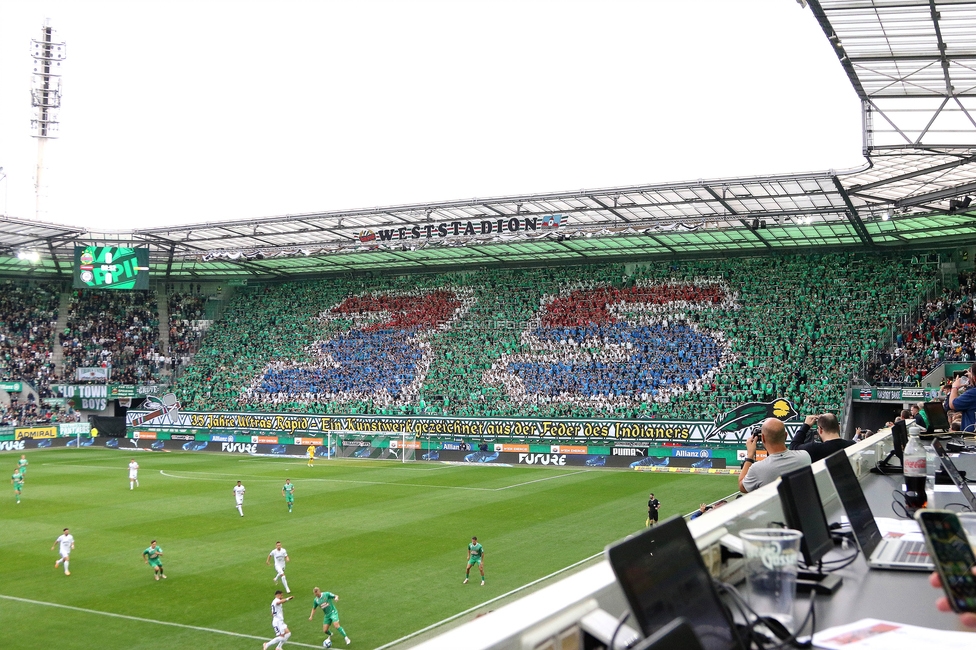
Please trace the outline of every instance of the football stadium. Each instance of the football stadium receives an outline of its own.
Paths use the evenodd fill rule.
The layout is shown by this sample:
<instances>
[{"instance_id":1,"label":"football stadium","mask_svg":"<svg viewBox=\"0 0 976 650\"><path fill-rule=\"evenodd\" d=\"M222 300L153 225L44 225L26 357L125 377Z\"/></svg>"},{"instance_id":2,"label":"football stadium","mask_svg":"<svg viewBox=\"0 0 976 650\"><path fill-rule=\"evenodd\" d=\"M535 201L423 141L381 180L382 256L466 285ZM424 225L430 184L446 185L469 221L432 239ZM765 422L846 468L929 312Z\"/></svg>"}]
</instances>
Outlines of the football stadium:
<instances>
[{"instance_id":1,"label":"football stadium","mask_svg":"<svg viewBox=\"0 0 976 650\"><path fill-rule=\"evenodd\" d=\"M976 3L967 0L800 0L790 9L822 33L821 51L860 108L862 165L853 168L558 191L185 223L133 219L129 228L99 230L16 213L0 216L0 453L14 489L0 503L0 648L317 648L534 650L790 647L841 647L827 629L858 634L865 621L940 640L976 626L965 599L937 607L930 572L868 572L869 555L835 468L839 456L878 518L966 509L965 468L976 472L976 405L965 400L976 354ZM761 609L742 530L801 529L800 589L774 627ZM38 142L37 188L41 188L42 150L57 128L65 47L55 19L31 33L33 136ZM923 434L945 435L963 484L941 486L936 453L925 443L926 479L911 472ZM821 519L825 545L813 548Z\"/></svg>"}]
</instances>

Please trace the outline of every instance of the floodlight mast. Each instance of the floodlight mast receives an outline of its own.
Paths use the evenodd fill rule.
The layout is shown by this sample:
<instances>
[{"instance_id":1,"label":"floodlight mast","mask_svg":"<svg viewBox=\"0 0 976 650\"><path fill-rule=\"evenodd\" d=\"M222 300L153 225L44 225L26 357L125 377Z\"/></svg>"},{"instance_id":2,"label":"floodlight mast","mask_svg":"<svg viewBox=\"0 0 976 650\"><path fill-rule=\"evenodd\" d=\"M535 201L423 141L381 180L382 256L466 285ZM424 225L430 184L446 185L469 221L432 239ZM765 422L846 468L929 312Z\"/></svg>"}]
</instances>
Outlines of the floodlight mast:
<instances>
[{"instance_id":1,"label":"floodlight mast","mask_svg":"<svg viewBox=\"0 0 976 650\"><path fill-rule=\"evenodd\" d=\"M34 110L31 122L32 136L37 139L38 149L35 179L35 217L40 218L42 214L42 200L44 196L43 174L44 168L44 156L47 140L57 137L58 125L58 114L61 104L61 65L66 56L65 42L54 41L54 30L50 23L50 19L45 19L40 40L32 40L33 71L31 89L32 106Z\"/></svg>"}]
</instances>

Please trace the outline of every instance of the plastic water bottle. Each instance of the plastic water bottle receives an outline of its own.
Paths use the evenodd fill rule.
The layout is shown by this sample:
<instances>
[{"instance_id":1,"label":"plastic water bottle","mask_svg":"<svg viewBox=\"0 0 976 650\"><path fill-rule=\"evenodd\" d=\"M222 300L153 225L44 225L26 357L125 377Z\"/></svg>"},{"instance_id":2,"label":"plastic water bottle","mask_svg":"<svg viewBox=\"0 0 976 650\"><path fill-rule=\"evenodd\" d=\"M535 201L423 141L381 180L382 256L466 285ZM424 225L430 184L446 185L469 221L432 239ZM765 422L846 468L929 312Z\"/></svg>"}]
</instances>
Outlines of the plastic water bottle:
<instances>
[{"instance_id":1,"label":"plastic water bottle","mask_svg":"<svg viewBox=\"0 0 976 650\"><path fill-rule=\"evenodd\" d=\"M919 440L921 429L917 424L913 423L908 429L909 439L903 454L903 470L905 482L905 489L906 505L912 513L916 510L925 506L927 499L926 487L927 469L927 457L926 452Z\"/></svg>"}]
</instances>

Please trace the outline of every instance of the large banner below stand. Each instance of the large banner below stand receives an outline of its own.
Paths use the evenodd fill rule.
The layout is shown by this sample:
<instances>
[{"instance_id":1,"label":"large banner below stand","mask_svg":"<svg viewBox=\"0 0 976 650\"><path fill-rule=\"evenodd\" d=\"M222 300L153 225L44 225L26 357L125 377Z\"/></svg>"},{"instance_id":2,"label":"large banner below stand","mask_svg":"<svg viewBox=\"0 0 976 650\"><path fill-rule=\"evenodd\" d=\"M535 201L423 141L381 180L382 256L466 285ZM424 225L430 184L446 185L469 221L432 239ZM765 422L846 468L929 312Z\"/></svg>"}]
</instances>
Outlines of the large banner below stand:
<instances>
[{"instance_id":1,"label":"large banner below stand","mask_svg":"<svg viewBox=\"0 0 976 650\"><path fill-rule=\"evenodd\" d=\"M180 410L176 397L170 394L158 399L152 411L130 410L126 415L129 428L140 427L163 431L185 432L189 430L218 434L283 435L321 437L331 434L383 434L397 438L405 433L417 437L439 437L500 438L533 441L578 441L591 443L623 444L630 443L741 444L751 427L766 417L796 417L796 410L783 399L768 404L744 405L738 416L731 412L716 422L663 420L576 420L496 418L464 418L409 416L315 415L286 413L197 412ZM787 422L786 427L789 438L801 422Z\"/></svg>"}]
</instances>

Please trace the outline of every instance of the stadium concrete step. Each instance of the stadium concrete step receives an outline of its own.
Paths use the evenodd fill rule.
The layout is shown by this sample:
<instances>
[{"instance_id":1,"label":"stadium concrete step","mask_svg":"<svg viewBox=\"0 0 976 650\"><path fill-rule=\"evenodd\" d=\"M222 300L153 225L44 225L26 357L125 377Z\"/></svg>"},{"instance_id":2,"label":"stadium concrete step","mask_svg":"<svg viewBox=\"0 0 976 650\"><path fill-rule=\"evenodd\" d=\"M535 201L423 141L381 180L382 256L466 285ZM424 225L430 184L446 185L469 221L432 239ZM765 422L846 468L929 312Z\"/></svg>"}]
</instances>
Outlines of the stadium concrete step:
<instances>
[{"instance_id":1,"label":"stadium concrete step","mask_svg":"<svg viewBox=\"0 0 976 650\"><path fill-rule=\"evenodd\" d=\"M170 350L170 328L168 304L168 294L164 291L157 291L157 300L159 321L159 340L161 348L161 353L165 356L169 356Z\"/></svg>"},{"instance_id":2,"label":"stadium concrete step","mask_svg":"<svg viewBox=\"0 0 976 650\"><path fill-rule=\"evenodd\" d=\"M52 362L56 371L59 376L63 376L63 350L60 344L59 335L65 330L68 320L68 311L72 296L72 290L61 292L57 316L57 324L53 331L51 344L52 348Z\"/></svg>"}]
</instances>

